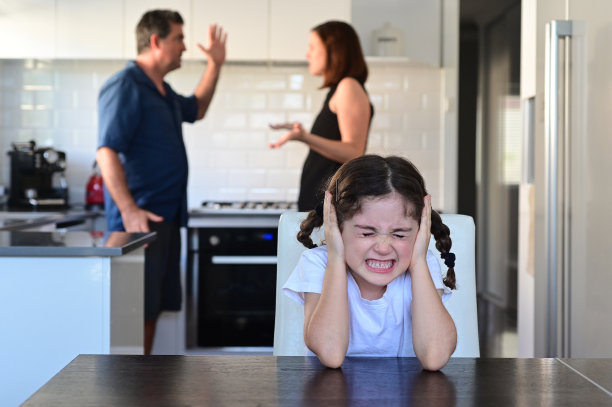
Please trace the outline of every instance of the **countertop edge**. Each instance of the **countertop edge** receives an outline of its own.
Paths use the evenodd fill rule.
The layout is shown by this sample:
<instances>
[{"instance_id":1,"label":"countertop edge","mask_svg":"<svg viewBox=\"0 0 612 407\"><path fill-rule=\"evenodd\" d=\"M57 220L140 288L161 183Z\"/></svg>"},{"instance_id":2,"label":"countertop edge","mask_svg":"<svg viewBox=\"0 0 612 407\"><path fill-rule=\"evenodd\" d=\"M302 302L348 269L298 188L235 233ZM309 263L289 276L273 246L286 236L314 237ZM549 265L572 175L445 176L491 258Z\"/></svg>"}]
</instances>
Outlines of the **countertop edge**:
<instances>
[{"instance_id":1,"label":"countertop edge","mask_svg":"<svg viewBox=\"0 0 612 407\"><path fill-rule=\"evenodd\" d=\"M77 247L55 246L14 246L0 247L0 258L29 257L33 258L38 257L71 257L75 258L88 257L116 257L124 255L133 251L156 239L157 232L150 232L148 233L131 234L138 235L135 239L119 246ZM56 232L21 232L24 233L58 233ZM64 232L69 234L74 233L87 233L85 232Z\"/></svg>"}]
</instances>

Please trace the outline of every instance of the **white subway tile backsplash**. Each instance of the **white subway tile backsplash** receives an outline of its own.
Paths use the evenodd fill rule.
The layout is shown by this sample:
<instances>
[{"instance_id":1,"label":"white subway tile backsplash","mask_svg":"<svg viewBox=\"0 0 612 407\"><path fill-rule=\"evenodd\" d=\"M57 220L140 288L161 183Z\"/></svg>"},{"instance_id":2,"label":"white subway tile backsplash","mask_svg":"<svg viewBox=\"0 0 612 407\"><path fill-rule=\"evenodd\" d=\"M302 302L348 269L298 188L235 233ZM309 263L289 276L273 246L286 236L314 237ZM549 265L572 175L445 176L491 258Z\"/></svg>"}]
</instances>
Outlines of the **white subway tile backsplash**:
<instances>
[{"instance_id":1,"label":"white subway tile backsplash","mask_svg":"<svg viewBox=\"0 0 612 407\"><path fill-rule=\"evenodd\" d=\"M260 112L256 113L249 113L249 128L253 129L257 129L268 130L270 124L286 122L286 114L283 112Z\"/></svg>"},{"instance_id":2,"label":"white subway tile backsplash","mask_svg":"<svg viewBox=\"0 0 612 407\"><path fill-rule=\"evenodd\" d=\"M220 188L213 188L211 191L210 197L215 200L222 201L235 202L244 201L248 196L248 188L234 188L222 187Z\"/></svg>"},{"instance_id":3,"label":"white subway tile backsplash","mask_svg":"<svg viewBox=\"0 0 612 407\"><path fill-rule=\"evenodd\" d=\"M403 92L401 93L391 93L386 95L385 99L387 102L387 110L394 112L414 112L417 114L423 109L421 104L420 95L412 92Z\"/></svg>"},{"instance_id":4,"label":"white subway tile backsplash","mask_svg":"<svg viewBox=\"0 0 612 407\"><path fill-rule=\"evenodd\" d=\"M48 90L53 88L55 84L54 72L51 70L45 70L33 69L31 70L24 70L22 77L22 85L24 89L37 90L37 89Z\"/></svg>"},{"instance_id":5,"label":"white subway tile backsplash","mask_svg":"<svg viewBox=\"0 0 612 407\"><path fill-rule=\"evenodd\" d=\"M248 193L247 200L252 201L260 201L269 202L280 201L284 201L286 195L284 191L280 188L251 188Z\"/></svg>"},{"instance_id":6,"label":"white subway tile backsplash","mask_svg":"<svg viewBox=\"0 0 612 407\"><path fill-rule=\"evenodd\" d=\"M404 113L403 118L398 119L403 122L403 128L410 131L419 130L429 131L433 134L438 134L440 130L440 120L441 112L434 110L426 110L416 113Z\"/></svg>"},{"instance_id":7,"label":"white subway tile backsplash","mask_svg":"<svg viewBox=\"0 0 612 407\"><path fill-rule=\"evenodd\" d=\"M79 109L86 109L90 110L97 111L97 106L98 92L93 90L89 91L84 90L75 92L74 97L75 103L75 107Z\"/></svg>"},{"instance_id":8,"label":"white subway tile backsplash","mask_svg":"<svg viewBox=\"0 0 612 407\"><path fill-rule=\"evenodd\" d=\"M212 187L221 188L228 185L228 170L224 169L216 169L204 168L195 164L190 160L189 184L195 188L203 188Z\"/></svg>"},{"instance_id":9,"label":"white subway tile backsplash","mask_svg":"<svg viewBox=\"0 0 612 407\"><path fill-rule=\"evenodd\" d=\"M304 90L304 75L302 74L290 74L288 78L288 84L289 84L288 88L292 90Z\"/></svg>"},{"instance_id":10,"label":"white subway tile backsplash","mask_svg":"<svg viewBox=\"0 0 612 407\"><path fill-rule=\"evenodd\" d=\"M272 75L268 77L254 77L253 79L252 88L260 90L267 90L265 91L274 90L283 90L287 88L287 81L285 75Z\"/></svg>"},{"instance_id":11,"label":"white subway tile backsplash","mask_svg":"<svg viewBox=\"0 0 612 407\"><path fill-rule=\"evenodd\" d=\"M284 157L285 161L284 166L285 169L297 169L301 172L304 160L305 160L309 150L304 144L297 142L291 142L287 145L280 148L284 150Z\"/></svg>"},{"instance_id":12,"label":"white subway tile backsplash","mask_svg":"<svg viewBox=\"0 0 612 407\"><path fill-rule=\"evenodd\" d=\"M248 114L241 112L232 113L224 112L215 112L215 114L211 115L210 122L212 125L216 126L221 129L246 129L248 121Z\"/></svg>"},{"instance_id":13,"label":"white subway tile backsplash","mask_svg":"<svg viewBox=\"0 0 612 407\"><path fill-rule=\"evenodd\" d=\"M22 104L33 104L33 98L30 92L22 92L17 90L2 88L0 92L0 107L5 108L13 108ZM2 73L0 70L0 76Z\"/></svg>"},{"instance_id":14,"label":"white subway tile backsplash","mask_svg":"<svg viewBox=\"0 0 612 407\"><path fill-rule=\"evenodd\" d=\"M22 109L20 114L21 118L21 127L30 128L49 128L53 127L54 122L53 117L53 110L36 110Z\"/></svg>"},{"instance_id":15,"label":"white subway tile backsplash","mask_svg":"<svg viewBox=\"0 0 612 407\"><path fill-rule=\"evenodd\" d=\"M212 103L204 120L183 126L190 167L188 190L189 206L199 206L203 200L297 200L300 174L308 149L303 143L290 141L278 149L269 149L268 144L282 136L284 130L274 131L268 128L270 123L299 122L309 131L328 91L320 88L321 78L310 75L306 66L227 65L223 69ZM91 173L97 142L97 100L99 89L107 79L125 66L125 61L0 60L0 184L9 185L8 152L11 142L34 140L41 146L53 146L67 152L68 168L66 174L73 202L84 202L84 186ZM440 69L378 63L370 68L370 76L366 84L375 111L367 146L367 153L403 155L413 160L423 172L432 196L441 198L441 117L442 113L441 98L442 73ZM190 95L200 79L205 65L194 61L184 61L182 68L171 73L166 79L178 92Z\"/></svg>"},{"instance_id":16,"label":"white subway tile backsplash","mask_svg":"<svg viewBox=\"0 0 612 407\"><path fill-rule=\"evenodd\" d=\"M216 97L222 96L223 102L223 108L229 110L261 110L265 109L267 105L266 98L266 94L262 92L251 93L231 92L226 92L222 95L217 95Z\"/></svg>"},{"instance_id":17,"label":"white subway tile backsplash","mask_svg":"<svg viewBox=\"0 0 612 407\"><path fill-rule=\"evenodd\" d=\"M259 151L250 151L248 154L248 168L256 168L273 169L284 168L285 164L285 156L284 152L279 149L274 150L270 149L271 150Z\"/></svg>"},{"instance_id":18,"label":"white subway tile backsplash","mask_svg":"<svg viewBox=\"0 0 612 407\"><path fill-rule=\"evenodd\" d=\"M384 93L370 92L369 93L369 97L372 104L374 108L375 114L375 116L377 112L386 110L388 107L388 103L387 101L388 99Z\"/></svg>"},{"instance_id":19,"label":"white subway tile backsplash","mask_svg":"<svg viewBox=\"0 0 612 407\"><path fill-rule=\"evenodd\" d=\"M242 170L229 170L228 175L228 186L231 187L258 188L262 188L266 186L266 171L262 169L255 170L251 169L246 169Z\"/></svg>"},{"instance_id":20,"label":"white subway tile backsplash","mask_svg":"<svg viewBox=\"0 0 612 407\"><path fill-rule=\"evenodd\" d=\"M78 129L82 129L86 128L93 129L95 124L95 112L93 109L87 110L65 110L55 110L55 128L66 129L74 128Z\"/></svg>"},{"instance_id":21,"label":"white subway tile backsplash","mask_svg":"<svg viewBox=\"0 0 612 407\"><path fill-rule=\"evenodd\" d=\"M209 168L224 168L228 169L233 168L243 168L241 169L251 168L248 161L250 156L247 150L240 151L230 150L218 150L216 151L209 151L207 155L208 159L207 162ZM258 169L262 167L254 167Z\"/></svg>"},{"instance_id":22,"label":"white subway tile backsplash","mask_svg":"<svg viewBox=\"0 0 612 407\"><path fill-rule=\"evenodd\" d=\"M397 72L384 71L379 73L374 73L374 72L370 75L366 84L366 89L379 92L397 91L401 90L403 86L403 77L401 73Z\"/></svg>"},{"instance_id":23,"label":"white subway tile backsplash","mask_svg":"<svg viewBox=\"0 0 612 407\"><path fill-rule=\"evenodd\" d=\"M317 113L309 112L288 112L286 121L291 123L296 122L301 123L304 128L309 132L311 128Z\"/></svg>"},{"instance_id":24,"label":"white subway tile backsplash","mask_svg":"<svg viewBox=\"0 0 612 407\"><path fill-rule=\"evenodd\" d=\"M266 186L271 187L275 187L284 189L288 189L295 188L296 185L299 185L301 170L297 169L280 169L278 170L268 170L267 173Z\"/></svg>"},{"instance_id":25,"label":"white subway tile backsplash","mask_svg":"<svg viewBox=\"0 0 612 407\"><path fill-rule=\"evenodd\" d=\"M403 151L410 148L410 144L412 139L409 133L404 132L400 131L396 132L393 131L385 133L384 142L383 144L386 151L396 151L398 150Z\"/></svg>"},{"instance_id":26,"label":"white subway tile backsplash","mask_svg":"<svg viewBox=\"0 0 612 407\"><path fill-rule=\"evenodd\" d=\"M383 144L383 135L381 132L375 131L370 131L368 136L367 143L367 150L370 151L374 149L382 148Z\"/></svg>"},{"instance_id":27,"label":"white subway tile backsplash","mask_svg":"<svg viewBox=\"0 0 612 407\"><path fill-rule=\"evenodd\" d=\"M229 140L229 147L237 149L243 149L251 151L254 150L266 150L268 147L268 140L267 133L262 131L246 131L234 134L233 134Z\"/></svg>"},{"instance_id":28,"label":"white subway tile backsplash","mask_svg":"<svg viewBox=\"0 0 612 407\"><path fill-rule=\"evenodd\" d=\"M299 93L272 93L268 95L268 108L272 110L295 110L304 108L304 98L303 94Z\"/></svg>"}]
</instances>

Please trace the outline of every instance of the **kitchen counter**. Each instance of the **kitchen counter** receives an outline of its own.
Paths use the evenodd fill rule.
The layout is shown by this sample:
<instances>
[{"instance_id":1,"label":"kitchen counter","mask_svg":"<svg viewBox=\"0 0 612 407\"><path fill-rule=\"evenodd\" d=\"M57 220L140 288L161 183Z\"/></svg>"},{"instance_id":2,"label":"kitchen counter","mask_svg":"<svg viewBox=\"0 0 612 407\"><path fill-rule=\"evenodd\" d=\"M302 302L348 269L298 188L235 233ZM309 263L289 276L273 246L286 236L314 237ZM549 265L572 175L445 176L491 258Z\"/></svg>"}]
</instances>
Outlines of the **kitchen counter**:
<instances>
[{"instance_id":1,"label":"kitchen counter","mask_svg":"<svg viewBox=\"0 0 612 407\"><path fill-rule=\"evenodd\" d=\"M0 230L35 230L48 225L52 226L54 225L58 228L68 225L80 223L89 220L104 216L104 211L100 209L87 210L81 206L59 211L28 210L26 209L10 209L5 204L0 207Z\"/></svg>"},{"instance_id":2,"label":"kitchen counter","mask_svg":"<svg viewBox=\"0 0 612 407\"><path fill-rule=\"evenodd\" d=\"M18 231L0 231L0 257L19 257L23 256L32 257L74 257L97 256L106 257L121 256L141 247L155 238L155 232L147 233L103 232L94 231L90 232L81 231L33 232L16 230Z\"/></svg>"},{"instance_id":3,"label":"kitchen counter","mask_svg":"<svg viewBox=\"0 0 612 407\"><path fill-rule=\"evenodd\" d=\"M0 405L17 405L21 403L75 357L79 354L143 354L144 289L144 246L155 238L155 233L100 232L70 231L65 230L46 232L16 230L0 231L0 339ZM60 214L62 222L70 218L70 214Z\"/></svg>"}]
</instances>

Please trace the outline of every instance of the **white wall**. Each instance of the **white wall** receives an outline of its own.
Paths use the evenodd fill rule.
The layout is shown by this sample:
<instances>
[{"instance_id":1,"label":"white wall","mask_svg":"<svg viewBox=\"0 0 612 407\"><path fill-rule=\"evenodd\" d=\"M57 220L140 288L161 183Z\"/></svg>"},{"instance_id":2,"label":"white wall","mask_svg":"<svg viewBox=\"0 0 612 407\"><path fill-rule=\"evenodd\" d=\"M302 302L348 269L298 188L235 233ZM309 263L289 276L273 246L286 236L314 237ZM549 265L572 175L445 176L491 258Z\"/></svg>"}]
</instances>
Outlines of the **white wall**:
<instances>
[{"instance_id":1,"label":"white wall","mask_svg":"<svg viewBox=\"0 0 612 407\"><path fill-rule=\"evenodd\" d=\"M271 122L300 120L309 128L324 99L325 90L318 90L320 78L309 75L306 66L227 65L223 69L217 92L206 118L194 125L184 124L184 133L190 161L189 206L199 206L203 200L296 200L302 163L307 151L304 145L294 142L278 150L269 150L267 144L281 134L269 130L267 126ZM94 159L97 140L97 92L106 79L125 65L123 61L9 60L0 60L0 184L9 186L9 159L6 154L12 142L34 140L41 146L53 146L67 153L67 178L73 203L84 202L84 191ZM422 170L433 198L435 207L443 209L443 115L444 70L401 63L372 62L370 66L370 77L366 85L375 107L375 113L368 144L368 152L386 154L393 153L407 156ZM190 93L203 72L202 63L187 61L181 69L170 74L167 79L176 90L182 93Z\"/></svg>"}]
</instances>

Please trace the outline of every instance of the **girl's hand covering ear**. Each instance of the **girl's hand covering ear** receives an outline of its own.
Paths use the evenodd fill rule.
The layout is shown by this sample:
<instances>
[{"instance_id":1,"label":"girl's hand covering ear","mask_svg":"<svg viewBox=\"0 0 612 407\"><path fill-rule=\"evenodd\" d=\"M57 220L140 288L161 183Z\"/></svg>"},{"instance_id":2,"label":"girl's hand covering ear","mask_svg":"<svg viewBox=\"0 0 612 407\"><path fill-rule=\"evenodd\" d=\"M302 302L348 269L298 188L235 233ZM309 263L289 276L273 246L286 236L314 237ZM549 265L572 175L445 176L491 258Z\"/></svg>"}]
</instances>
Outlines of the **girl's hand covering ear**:
<instances>
[{"instance_id":1,"label":"girl's hand covering ear","mask_svg":"<svg viewBox=\"0 0 612 407\"><path fill-rule=\"evenodd\" d=\"M426 264L426 257L431 235L431 196L427 194L424 198L424 206L421 217L419 229L416 238L412 255L411 266L417 262L422 261Z\"/></svg>"},{"instance_id":2,"label":"girl's hand covering ear","mask_svg":"<svg viewBox=\"0 0 612 407\"><path fill-rule=\"evenodd\" d=\"M337 218L335 208L332 202L332 196L330 192L326 190L325 195L323 213L324 225L325 241L327 246L328 256L336 256L344 259L344 246L340 230L337 222Z\"/></svg>"}]
</instances>

